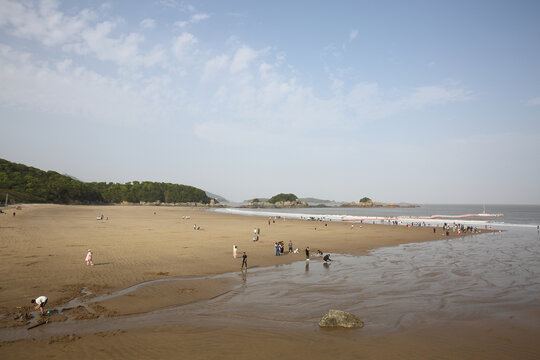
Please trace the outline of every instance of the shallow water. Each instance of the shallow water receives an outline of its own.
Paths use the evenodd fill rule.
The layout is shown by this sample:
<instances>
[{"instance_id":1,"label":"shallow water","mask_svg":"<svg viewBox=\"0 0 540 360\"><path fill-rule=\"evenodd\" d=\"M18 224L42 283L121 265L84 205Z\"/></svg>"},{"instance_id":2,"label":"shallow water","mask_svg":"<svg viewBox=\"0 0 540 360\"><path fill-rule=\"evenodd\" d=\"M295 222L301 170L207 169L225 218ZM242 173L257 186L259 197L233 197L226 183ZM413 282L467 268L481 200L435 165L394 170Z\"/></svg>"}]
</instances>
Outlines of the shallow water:
<instances>
[{"instance_id":1,"label":"shallow water","mask_svg":"<svg viewBox=\"0 0 540 360\"><path fill-rule=\"evenodd\" d=\"M352 256L332 254L333 262L328 266L317 257L310 261L250 270L246 273L223 274L215 277L238 277L240 285L228 292L213 299L182 306L139 315L49 324L29 331L24 328L0 329L0 340L13 340L32 337L39 338L76 333L84 333L169 324L195 323L277 329L315 329L321 316L331 308L345 310L358 315L365 323L364 333L390 332L432 320L468 320L512 316L515 309L540 306L540 238L536 231L527 228L431 242L419 243L376 249L367 256ZM143 286L151 286L153 282L147 282L97 299L80 301L84 304L124 294ZM168 279L165 281L182 281L182 279Z\"/></svg>"},{"instance_id":2,"label":"shallow water","mask_svg":"<svg viewBox=\"0 0 540 360\"><path fill-rule=\"evenodd\" d=\"M260 314L270 315L273 320L307 322L312 323L331 308L346 310L359 315L370 329L384 331L393 330L432 318L443 319L466 319L495 316L509 305L540 305L540 242L534 233L515 231L480 235L463 238L405 245L374 250L371 255L358 257L340 255L331 256L335 259L329 267L319 261L311 261L309 265L301 263L278 267L275 271L250 274L243 292L223 302L220 311L229 311L240 317L256 317Z\"/></svg>"}]
</instances>

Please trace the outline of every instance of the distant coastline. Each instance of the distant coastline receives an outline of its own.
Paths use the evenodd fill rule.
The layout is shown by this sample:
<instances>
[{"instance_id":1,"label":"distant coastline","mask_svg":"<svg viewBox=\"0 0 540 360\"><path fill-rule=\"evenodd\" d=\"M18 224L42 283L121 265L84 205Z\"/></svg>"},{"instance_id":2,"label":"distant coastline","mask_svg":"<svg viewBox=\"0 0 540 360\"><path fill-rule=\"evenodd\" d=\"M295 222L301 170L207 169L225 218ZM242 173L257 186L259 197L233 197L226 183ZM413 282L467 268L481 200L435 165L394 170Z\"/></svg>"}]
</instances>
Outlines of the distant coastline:
<instances>
[{"instance_id":1,"label":"distant coastline","mask_svg":"<svg viewBox=\"0 0 540 360\"><path fill-rule=\"evenodd\" d=\"M288 208L416 208L420 205L412 204L406 204L384 203L368 201L370 202L344 202L336 205L316 204L310 204L304 201L296 200L298 201L289 201L272 203L268 202L250 202L234 207L241 208L261 208L265 209Z\"/></svg>"}]
</instances>

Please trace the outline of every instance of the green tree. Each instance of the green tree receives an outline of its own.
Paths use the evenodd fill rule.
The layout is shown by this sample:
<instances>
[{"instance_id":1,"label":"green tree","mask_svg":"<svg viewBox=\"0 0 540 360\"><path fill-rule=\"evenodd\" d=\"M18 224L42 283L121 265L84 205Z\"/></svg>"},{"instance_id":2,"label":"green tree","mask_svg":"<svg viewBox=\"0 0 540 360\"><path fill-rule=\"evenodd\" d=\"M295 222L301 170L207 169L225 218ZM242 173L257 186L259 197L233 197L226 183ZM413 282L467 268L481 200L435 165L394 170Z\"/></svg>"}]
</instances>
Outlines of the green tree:
<instances>
[{"instance_id":1,"label":"green tree","mask_svg":"<svg viewBox=\"0 0 540 360\"><path fill-rule=\"evenodd\" d=\"M290 202L296 201L298 200L297 196L291 193L289 194L282 193L278 194L269 199L268 202L274 204L277 202L281 202L292 201Z\"/></svg>"},{"instance_id":2,"label":"green tree","mask_svg":"<svg viewBox=\"0 0 540 360\"><path fill-rule=\"evenodd\" d=\"M143 182L134 181L123 184L99 182L85 183L53 171L45 171L0 159L0 191L3 195L7 192L14 195L17 202L43 202L69 204L86 203L119 203L123 201L135 203L142 201L151 202L158 200L164 202L199 202L208 204L210 199L203 190L189 186L169 183Z\"/></svg>"}]
</instances>

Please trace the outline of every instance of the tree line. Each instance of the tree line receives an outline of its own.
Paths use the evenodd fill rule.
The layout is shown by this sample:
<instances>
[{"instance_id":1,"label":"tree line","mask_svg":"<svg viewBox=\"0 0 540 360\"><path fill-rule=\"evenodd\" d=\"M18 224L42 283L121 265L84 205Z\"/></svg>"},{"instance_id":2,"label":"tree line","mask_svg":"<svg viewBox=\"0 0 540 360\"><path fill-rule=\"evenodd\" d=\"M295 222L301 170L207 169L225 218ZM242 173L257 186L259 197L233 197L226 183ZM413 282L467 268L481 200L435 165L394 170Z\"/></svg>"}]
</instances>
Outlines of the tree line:
<instances>
[{"instance_id":1,"label":"tree line","mask_svg":"<svg viewBox=\"0 0 540 360\"><path fill-rule=\"evenodd\" d=\"M283 193L279 193L281 194L278 194L269 199L268 202L274 204L278 202L285 202L289 201L291 202L298 201L298 197L295 195L291 193L287 194Z\"/></svg>"},{"instance_id":2,"label":"tree line","mask_svg":"<svg viewBox=\"0 0 540 360\"><path fill-rule=\"evenodd\" d=\"M4 195L6 191L14 201L24 203L37 203L81 204L98 203L115 203L128 202L133 203L158 201L168 203L179 203L196 202L208 204L211 200L203 190L191 186L161 182L135 181L126 183L100 182L93 182L87 183L53 171L46 171L0 159L0 194Z\"/></svg>"}]
</instances>

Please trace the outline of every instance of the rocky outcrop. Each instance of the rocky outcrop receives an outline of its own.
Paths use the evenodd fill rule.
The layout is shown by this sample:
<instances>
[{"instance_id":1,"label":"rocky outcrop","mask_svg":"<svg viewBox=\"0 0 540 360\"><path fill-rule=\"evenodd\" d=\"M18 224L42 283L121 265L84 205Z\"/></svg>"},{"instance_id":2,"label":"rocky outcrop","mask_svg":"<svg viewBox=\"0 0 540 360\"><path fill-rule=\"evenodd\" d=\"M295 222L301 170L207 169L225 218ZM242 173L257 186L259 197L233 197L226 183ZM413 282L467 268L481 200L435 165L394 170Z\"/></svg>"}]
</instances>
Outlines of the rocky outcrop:
<instances>
[{"instance_id":1,"label":"rocky outcrop","mask_svg":"<svg viewBox=\"0 0 540 360\"><path fill-rule=\"evenodd\" d=\"M279 201L275 203L265 202L252 202L239 206L242 208L303 208L308 207L308 206L307 202L303 202L299 200L295 200L297 201Z\"/></svg>"},{"instance_id":2,"label":"rocky outcrop","mask_svg":"<svg viewBox=\"0 0 540 360\"><path fill-rule=\"evenodd\" d=\"M329 310L329 313L323 316L319 323L319 327L332 327L355 328L363 328L363 322L354 315L343 311L337 310Z\"/></svg>"}]
</instances>

